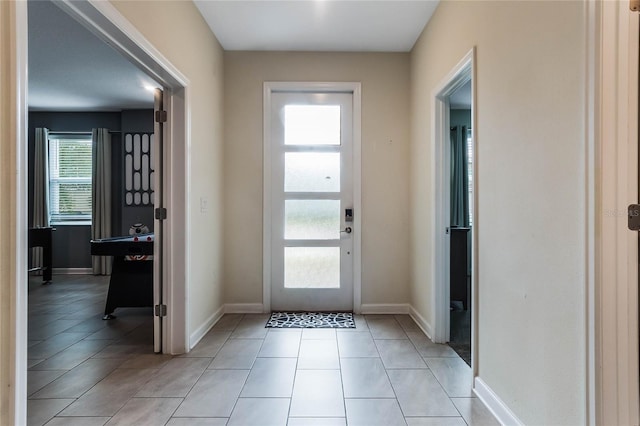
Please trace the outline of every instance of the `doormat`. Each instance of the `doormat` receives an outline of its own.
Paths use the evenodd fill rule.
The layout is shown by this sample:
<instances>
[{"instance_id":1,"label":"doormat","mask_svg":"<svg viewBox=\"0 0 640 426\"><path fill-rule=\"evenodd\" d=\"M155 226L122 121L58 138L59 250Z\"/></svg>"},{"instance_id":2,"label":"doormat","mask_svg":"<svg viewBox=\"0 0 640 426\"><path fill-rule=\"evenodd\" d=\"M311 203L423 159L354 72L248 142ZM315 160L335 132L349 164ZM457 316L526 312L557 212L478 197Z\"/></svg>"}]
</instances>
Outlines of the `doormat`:
<instances>
[{"instance_id":1,"label":"doormat","mask_svg":"<svg viewBox=\"0 0 640 426\"><path fill-rule=\"evenodd\" d=\"M352 313L328 313L306 312L273 312L265 327L268 328L356 328Z\"/></svg>"}]
</instances>

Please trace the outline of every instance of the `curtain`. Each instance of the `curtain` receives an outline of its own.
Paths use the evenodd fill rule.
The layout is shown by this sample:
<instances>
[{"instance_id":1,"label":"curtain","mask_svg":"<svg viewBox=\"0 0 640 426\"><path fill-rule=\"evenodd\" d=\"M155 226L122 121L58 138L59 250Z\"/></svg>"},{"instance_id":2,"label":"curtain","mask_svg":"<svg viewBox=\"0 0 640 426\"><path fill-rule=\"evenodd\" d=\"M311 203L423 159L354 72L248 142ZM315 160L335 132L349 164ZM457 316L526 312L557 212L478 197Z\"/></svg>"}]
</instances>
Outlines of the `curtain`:
<instances>
[{"instance_id":1,"label":"curtain","mask_svg":"<svg viewBox=\"0 0 640 426\"><path fill-rule=\"evenodd\" d=\"M92 239L107 238L111 236L111 137L108 129L93 129L92 134L92 161L93 165L92 178L92 228L91 233ZM93 275L109 275L111 272L111 257L107 256L93 256L92 261Z\"/></svg>"},{"instance_id":2,"label":"curtain","mask_svg":"<svg viewBox=\"0 0 640 426\"><path fill-rule=\"evenodd\" d=\"M451 128L450 139L451 137L451 226L469 227L469 208L468 185L468 170L467 147L467 130L466 126L456 126Z\"/></svg>"},{"instance_id":3,"label":"curtain","mask_svg":"<svg viewBox=\"0 0 640 426\"><path fill-rule=\"evenodd\" d=\"M35 128L34 157L33 184L33 208L32 227L48 227L50 224L49 211L49 180L48 163L49 159L48 150L48 129L44 128ZM32 250L32 268L42 268L42 247L34 247Z\"/></svg>"}]
</instances>

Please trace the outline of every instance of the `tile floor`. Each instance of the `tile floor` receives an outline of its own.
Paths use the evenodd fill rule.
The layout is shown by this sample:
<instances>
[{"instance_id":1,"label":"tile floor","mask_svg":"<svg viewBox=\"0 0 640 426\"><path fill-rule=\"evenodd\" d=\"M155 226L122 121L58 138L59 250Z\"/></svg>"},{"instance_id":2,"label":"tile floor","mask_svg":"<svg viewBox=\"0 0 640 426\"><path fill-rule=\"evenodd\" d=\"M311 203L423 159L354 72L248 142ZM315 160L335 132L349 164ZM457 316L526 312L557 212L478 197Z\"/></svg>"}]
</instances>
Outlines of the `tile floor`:
<instances>
[{"instance_id":1,"label":"tile floor","mask_svg":"<svg viewBox=\"0 0 640 426\"><path fill-rule=\"evenodd\" d=\"M101 321L107 282L105 278L86 276L55 276L53 286L41 286L36 276L29 283L29 322L28 425L171 425L260 425L300 426L305 425L409 425L493 425L498 424L481 402L472 396L470 369L450 347L432 343L407 315L369 315L356 317L357 328L349 330L321 329L286 330L264 328L267 315L225 315L189 354L176 357L152 354L152 325L149 309L118 309L114 321Z\"/></svg>"}]
</instances>

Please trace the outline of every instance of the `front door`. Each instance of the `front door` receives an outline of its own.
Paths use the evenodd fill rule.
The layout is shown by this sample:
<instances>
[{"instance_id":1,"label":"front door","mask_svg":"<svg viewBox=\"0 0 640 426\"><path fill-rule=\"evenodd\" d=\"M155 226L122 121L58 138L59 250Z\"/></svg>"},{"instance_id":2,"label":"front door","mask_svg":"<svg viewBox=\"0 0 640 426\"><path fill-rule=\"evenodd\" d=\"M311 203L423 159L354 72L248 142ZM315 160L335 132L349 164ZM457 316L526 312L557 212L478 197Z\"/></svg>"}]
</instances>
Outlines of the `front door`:
<instances>
[{"instance_id":1,"label":"front door","mask_svg":"<svg viewBox=\"0 0 640 426\"><path fill-rule=\"evenodd\" d=\"M271 306L273 311L351 311L353 307L353 237L355 232L353 202L353 93L299 92L275 92L271 94L270 118L271 192Z\"/></svg>"}]
</instances>

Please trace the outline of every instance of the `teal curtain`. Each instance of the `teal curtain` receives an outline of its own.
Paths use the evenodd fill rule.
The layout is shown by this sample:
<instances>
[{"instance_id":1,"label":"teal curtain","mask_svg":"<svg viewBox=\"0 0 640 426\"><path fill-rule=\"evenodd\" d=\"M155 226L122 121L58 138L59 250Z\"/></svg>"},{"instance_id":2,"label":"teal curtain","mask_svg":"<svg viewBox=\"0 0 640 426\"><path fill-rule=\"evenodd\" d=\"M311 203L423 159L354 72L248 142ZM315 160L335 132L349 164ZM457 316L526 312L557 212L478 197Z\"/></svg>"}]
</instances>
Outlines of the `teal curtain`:
<instances>
[{"instance_id":1,"label":"teal curtain","mask_svg":"<svg viewBox=\"0 0 640 426\"><path fill-rule=\"evenodd\" d=\"M450 128L451 150L451 204L450 209L451 215L451 227L469 227L468 167L467 150L467 130L466 126L456 126Z\"/></svg>"}]
</instances>

